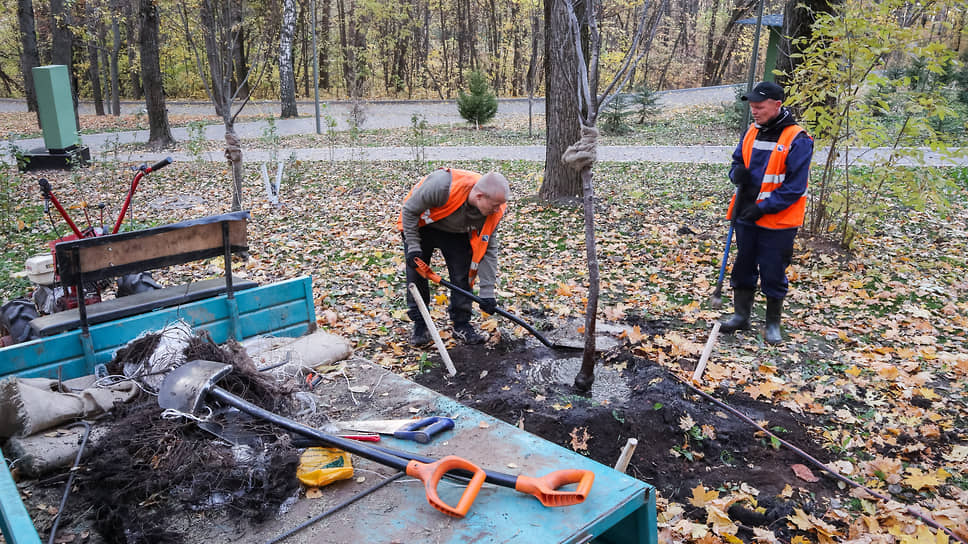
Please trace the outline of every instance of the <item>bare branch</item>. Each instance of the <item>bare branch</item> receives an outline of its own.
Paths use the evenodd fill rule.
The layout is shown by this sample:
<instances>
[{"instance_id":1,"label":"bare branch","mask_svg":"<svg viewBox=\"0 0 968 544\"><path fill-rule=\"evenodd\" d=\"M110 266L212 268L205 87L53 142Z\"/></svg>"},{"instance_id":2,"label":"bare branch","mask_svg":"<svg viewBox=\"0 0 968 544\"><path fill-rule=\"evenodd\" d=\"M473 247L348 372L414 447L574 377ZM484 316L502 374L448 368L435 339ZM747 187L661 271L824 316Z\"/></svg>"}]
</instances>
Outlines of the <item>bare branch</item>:
<instances>
[{"instance_id":1,"label":"bare branch","mask_svg":"<svg viewBox=\"0 0 968 544\"><path fill-rule=\"evenodd\" d=\"M580 26L575 12L573 0L564 0L568 11L568 15L575 45L577 60L579 66L578 75L578 96L579 110L589 107L592 103L588 72L581 43Z\"/></svg>"},{"instance_id":2,"label":"bare branch","mask_svg":"<svg viewBox=\"0 0 968 544\"><path fill-rule=\"evenodd\" d=\"M649 46L644 48L635 58L631 64L626 62L618 72L613 80L608 86L600 99L599 111L605 108L611 101L626 85L635 67L648 51L650 47L658 28L661 17L667 6L668 0L663 0L656 14L649 36L648 42ZM645 13L645 7L643 6L642 20L639 22L644 24L646 20ZM628 60L635 48L634 44L626 58ZM636 31L636 42L639 38L639 28ZM615 87L616 83L621 77L621 84ZM615 93L610 92L615 88Z\"/></svg>"}]
</instances>

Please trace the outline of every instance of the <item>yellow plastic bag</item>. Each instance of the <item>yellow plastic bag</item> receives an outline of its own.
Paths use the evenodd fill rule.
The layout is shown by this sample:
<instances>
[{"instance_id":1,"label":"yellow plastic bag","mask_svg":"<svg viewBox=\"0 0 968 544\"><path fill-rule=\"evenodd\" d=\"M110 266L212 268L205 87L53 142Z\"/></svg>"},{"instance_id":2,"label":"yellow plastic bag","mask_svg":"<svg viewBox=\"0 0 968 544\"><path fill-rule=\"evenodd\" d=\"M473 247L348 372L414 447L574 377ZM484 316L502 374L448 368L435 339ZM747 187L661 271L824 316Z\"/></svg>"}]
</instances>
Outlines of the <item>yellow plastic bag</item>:
<instances>
[{"instance_id":1,"label":"yellow plastic bag","mask_svg":"<svg viewBox=\"0 0 968 544\"><path fill-rule=\"evenodd\" d=\"M325 486L335 481L352 478L354 472L351 463L349 453L335 448L313 447L307 449L300 457L300 461L297 470L297 478L307 486L316 487Z\"/></svg>"}]
</instances>

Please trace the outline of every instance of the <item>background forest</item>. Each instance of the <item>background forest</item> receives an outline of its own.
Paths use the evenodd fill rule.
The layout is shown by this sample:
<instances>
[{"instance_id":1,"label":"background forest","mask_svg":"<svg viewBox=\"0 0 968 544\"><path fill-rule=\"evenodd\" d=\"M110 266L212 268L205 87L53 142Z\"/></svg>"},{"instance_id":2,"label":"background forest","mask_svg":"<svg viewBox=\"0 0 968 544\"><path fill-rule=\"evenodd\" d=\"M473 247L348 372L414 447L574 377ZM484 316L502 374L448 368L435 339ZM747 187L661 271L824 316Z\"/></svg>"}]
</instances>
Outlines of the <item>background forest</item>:
<instances>
[{"instance_id":1,"label":"background forest","mask_svg":"<svg viewBox=\"0 0 968 544\"><path fill-rule=\"evenodd\" d=\"M498 96L543 95L546 51L545 4L536 0L261 0L218 3L241 35L233 70L253 99L277 99L280 95L280 58L292 67L296 96L313 97L313 26L315 20L320 92L325 98L370 97L450 99L466 86L470 70L481 70ZM24 95L21 61L25 48L36 47L39 64L63 63L65 42L69 44L72 71L80 98L106 103L110 113L112 98L140 99L142 95L138 0L92 0L37 2L30 0L4 0L0 24L0 95L17 98ZM654 90L707 86L745 81L756 26L737 22L757 15L756 0L664 0L647 2L651 33L638 47L646 54L630 78L629 88L644 86ZM207 99L206 86L199 73L209 73L204 48L206 2L197 0L158 0L160 61L166 98ZM606 1L601 19L603 80L607 80L629 47L641 2ZM929 18L912 6L904 24L962 53L966 12L953 2ZM796 5L770 0L764 4L764 14L780 14ZM20 33L26 23L36 28L36 43ZM826 2L814 2L810 9L831 9ZM766 55L765 33L760 42L761 55ZM246 79L247 70L254 65L259 70ZM279 54L289 44L292 54Z\"/></svg>"}]
</instances>

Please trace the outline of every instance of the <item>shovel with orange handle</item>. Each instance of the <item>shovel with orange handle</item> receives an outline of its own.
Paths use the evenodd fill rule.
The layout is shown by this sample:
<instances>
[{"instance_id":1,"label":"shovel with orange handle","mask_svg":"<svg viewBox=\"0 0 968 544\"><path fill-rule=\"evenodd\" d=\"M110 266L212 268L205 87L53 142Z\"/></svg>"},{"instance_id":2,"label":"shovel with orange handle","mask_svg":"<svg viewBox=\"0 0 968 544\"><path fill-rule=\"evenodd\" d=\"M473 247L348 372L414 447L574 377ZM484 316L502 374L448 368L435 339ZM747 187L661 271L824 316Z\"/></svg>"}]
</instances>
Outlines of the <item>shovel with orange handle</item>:
<instances>
[{"instance_id":1,"label":"shovel with orange handle","mask_svg":"<svg viewBox=\"0 0 968 544\"><path fill-rule=\"evenodd\" d=\"M196 360L175 368L165 378L159 391L158 403L163 408L195 416L202 412L205 399L215 400L300 435L361 456L389 467L403 471L423 482L428 503L445 514L460 518L466 515L486 479L534 496L546 506L566 506L583 502L590 491L594 478L594 472L583 470L562 470L537 478L489 473L467 460L456 456L447 456L438 460L343 439L270 412L215 385L216 381L231 371L231 366L211 361ZM470 476L465 488L456 505L448 505L439 496L437 490L440 480L451 471ZM578 483L576 491L558 491L561 486Z\"/></svg>"}]
</instances>

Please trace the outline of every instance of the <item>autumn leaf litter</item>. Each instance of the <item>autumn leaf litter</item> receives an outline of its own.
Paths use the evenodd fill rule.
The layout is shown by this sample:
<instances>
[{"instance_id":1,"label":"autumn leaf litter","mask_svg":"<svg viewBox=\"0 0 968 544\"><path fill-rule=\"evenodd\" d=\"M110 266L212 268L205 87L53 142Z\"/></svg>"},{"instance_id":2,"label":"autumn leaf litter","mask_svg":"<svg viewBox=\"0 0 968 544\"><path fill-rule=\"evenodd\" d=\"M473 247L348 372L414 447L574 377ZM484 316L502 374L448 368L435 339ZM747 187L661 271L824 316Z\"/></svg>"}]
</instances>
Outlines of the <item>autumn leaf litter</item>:
<instances>
[{"instance_id":1,"label":"autumn leaf litter","mask_svg":"<svg viewBox=\"0 0 968 544\"><path fill-rule=\"evenodd\" d=\"M559 385L508 384L507 395L528 404L508 422L517 424L537 411L554 423L567 425L561 445L584 453L596 439L609 442L597 460L612 465L629 431L618 419L636 419L636 411L665 414L664 432L677 445L657 454L668 467L688 467L702 478L690 489L659 488L661 534L675 541L926 542L925 526L903 512L902 504L918 504L936 520L967 538L968 452L965 435L968 418L968 281L965 179L950 212L943 219L911 210L896 214L848 254L818 239L799 238L790 270L792 285L784 319L785 344L768 348L756 331L720 337L704 375L704 390L805 430L801 436L819 457L846 476L899 501L884 506L852 489L839 490L816 469L791 468L802 460L783 456L785 465L769 468L782 473L765 494L741 481L722 481L716 473L737 460L709 459L709 443L726 420L672 384L670 373L690 377L713 321L721 315L706 306L717 274L726 225L720 217L729 190L724 165L596 164L597 232L602 273L600 320L624 326L623 346L603 356L605 368L627 378L638 393L655 387L675 397L641 406L590 403ZM290 162L277 209L267 204L256 165L248 165L244 201L251 213L249 261L233 263L237 275L263 283L312 274L319 327L351 339L358 354L423 382L442 373L438 355L408 347L399 234L393 228L401 197L421 174L438 164ZM553 206L533 198L541 182L541 164L492 161L459 165L470 169L503 171L512 182L513 201L501 229L503 245L498 297L507 310L549 327L582 318L586 290L581 209ZM229 211L229 175L222 166L183 162L147 178L136 197L135 217L145 226ZM542 357L522 329L493 319L477 323L492 336L487 353L461 351L448 336L445 291L437 290L430 311L454 350L463 381L455 386L473 400L476 369L490 358L507 363L517 353ZM109 211L119 209L128 173L96 167L74 175L46 172L63 202L107 202ZM32 175L23 177L15 212L29 220L22 226L51 238ZM747 526L728 514L736 504L753 513L788 500L796 508L766 526ZM162 283L217 276L222 266L217 260L162 273ZM180 195L199 196L205 205L176 210L152 209L147 202ZM760 460L782 455L749 428L748 443L761 438ZM635 458L628 472L643 474L662 467L637 467ZM5 248L27 257L41 248ZM492 378L514 380L495 367Z\"/></svg>"}]
</instances>

